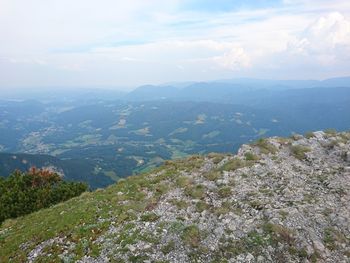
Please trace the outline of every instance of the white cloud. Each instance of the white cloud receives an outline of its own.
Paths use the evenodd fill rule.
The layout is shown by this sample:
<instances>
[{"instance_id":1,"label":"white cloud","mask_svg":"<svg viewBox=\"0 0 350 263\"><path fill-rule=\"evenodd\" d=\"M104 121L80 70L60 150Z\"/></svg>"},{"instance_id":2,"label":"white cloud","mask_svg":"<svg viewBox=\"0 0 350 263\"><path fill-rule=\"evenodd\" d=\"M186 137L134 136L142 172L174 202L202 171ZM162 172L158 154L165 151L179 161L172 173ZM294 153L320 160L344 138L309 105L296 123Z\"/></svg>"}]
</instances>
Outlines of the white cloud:
<instances>
[{"instance_id":1,"label":"white cloud","mask_svg":"<svg viewBox=\"0 0 350 263\"><path fill-rule=\"evenodd\" d=\"M334 12L325 17L320 18L308 28L306 32L306 36L314 46L316 48L324 49L324 47L329 47L333 48L339 45L350 45L350 20L347 20L343 15L338 12Z\"/></svg>"},{"instance_id":2,"label":"white cloud","mask_svg":"<svg viewBox=\"0 0 350 263\"><path fill-rule=\"evenodd\" d=\"M13 64L31 64L46 65L47 63L46 61L38 58L9 58L8 61Z\"/></svg>"},{"instance_id":3,"label":"white cloud","mask_svg":"<svg viewBox=\"0 0 350 263\"><path fill-rule=\"evenodd\" d=\"M123 1L119 0L53 0L49 1L35 0L0 0L0 85L96 85L121 84L136 85L148 82L164 82L178 80L199 80L225 78L236 76L259 77L279 77L298 78L302 77L321 78L350 73L349 57L350 51L350 1L334 0L286 0L284 5L279 7L250 10L238 10L230 12L201 12L194 10L184 10L180 8L184 1L174 0Z\"/></svg>"},{"instance_id":4,"label":"white cloud","mask_svg":"<svg viewBox=\"0 0 350 263\"><path fill-rule=\"evenodd\" d=\"M243 48L239 47L234 47L236 48L233 48L229 51L223 54L222 56L214 58L214 62L215 61L220 65L227 69L234 70L238 70L242 68L246 68L252 65L249 57L246 53Z\"/></svg>"},{"instance_id":5,"label":"white cloud","mask_svg":"<svg viewBox=\"0 0 350 263\"><path fill-rule=\"evenodd\" d=\"M296 54L310 57L323 65L330 65L350 58L350 20L346 18L339 12L333 12L326 16L322 16L309 26L306 29L299 37L297 37L289 43L289 51Z\"/></svg>"}]
</instances>

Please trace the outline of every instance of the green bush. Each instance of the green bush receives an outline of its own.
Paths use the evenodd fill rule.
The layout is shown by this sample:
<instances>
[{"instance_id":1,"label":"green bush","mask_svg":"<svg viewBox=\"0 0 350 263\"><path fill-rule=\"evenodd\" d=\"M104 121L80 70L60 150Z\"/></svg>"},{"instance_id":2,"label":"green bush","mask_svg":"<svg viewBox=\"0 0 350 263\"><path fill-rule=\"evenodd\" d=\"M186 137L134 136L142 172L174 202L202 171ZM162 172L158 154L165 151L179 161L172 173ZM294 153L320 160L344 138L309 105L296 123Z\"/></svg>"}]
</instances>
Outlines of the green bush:
<instances>
[{"instance_id":1,"label":"green bush","mask_svg":"<svg viewBox=\"0 0 350 263\"><path fill-rule=\"evenodd\" d=\"M206 188L202 185L192 185L187 187L184 190L185 194L192 198L197 199L202 199L205 195Z\"/></svg>"},{"instance_id":2,"label":"green bush","mask_svg":"<svg viewBox=\"0 0 350 263\"><path fill-rule=\"evenodd\" d=\"M218 193L218 194L221 198L225 198L230 196L231 194L231 188L227 186L226 186L219 188Z\"/></svg>"},{"instance_id":3,"label":"green bush","mask_svg":"<svg viewBox=\"0 0 350 263\"><path fill-rule=\"evenodd\" d=\"M212 181L214 181L220 178L221 176L221 172L219 171L212 170L204 174L204 177L209 180Z\"/></svg>"},{"instance_id":4,"label":"green bush","mask_svg":"<svg viewBox=\"0 0 350 263\"><path fill-rule=\"evenodd\" d=\"M306 153L312 150L308 147L300 145L294 145L296 146L291 146L291 152L294 157L300 160L302 160L306 158Z\"/></svg>"},{"instance_id":5,"label":"green bush","mask_svg":"<svg viewBox=\"0 0 350 263\"><path fill-rule=\"evenodd\" d=\"M309 139L315 137L314 133L312 132L306 132L305 135L306 138Z\"/></svg>"},{"instance_id":6,"label":"green bush","mask_svg":"<svg viewBox=\"0 0 350 263\"><path fill-rule=\"evenodd\" d=\"M323 131L328 135L329 135L333 136L337 134L337 131L335 129L329 128L331 129L327 129Z\"/></svg>"},{"instance_id":7,"label":"green bush","mask_svg":"<svg viewBox=\"0 0 350 263\"><path fill-rule=\"evenodd\" d=\"M245 166L245 162L237 158L235 158L226 162L220 169L222 171L234 171Z\"/></svg>"},{"instance_id":8,"label":"green bush","mask_svg":"<svg viewBox=\"0 0 350 263\"><path fill-rule=\"evenodd\" d=\"M196 225L192 225L185 227L185 229L184 229L181 237L185 244L195 248L198 247L201 240L201 233L199 229Z\"/></svg>"},{"instance_id":9,"label":"green bush","mask_svg":"<svg viewBox=\"0 0 350 263\"><path fill-rule=\"evenodd\" d=\"M24 173L16 171L6 178L1 178L0 183L0 223L9 218L15 218L38 210L69 199L79 195L88 189L87 185L82 183L70 182L63 181L61 177L57 174L48 170L31 168L28 172Z\"/></svg>"},{"instance_id":10,"label":"green bush","mask_svg":"<svg viewBox=\"0 0 350 263\"><path fill-rule=\"evenodd\" d=\"M268 142L268 140L263 138L258 139L256 142L251 145L258 147L259 147L261 153L266 154L271 153L273 154L277 152L277 148L275 146Z\"/></svg>"},{"instance_id":11,"label":"green bush","mask_svg":"<svg viewBox=\"0 0 350 263\"><path fill-rule=\"evenodd\" d=\"M141 215L141 220L147 222L153 222L158 220L159 218L159 216L157 214L153 213L149 213Z\"/></svg>"},{"instance_id":12,"label":"green bush","mask_svg":"<svg viewBox=\"0 0 350 263\"><path fill-rule=\"evenodd\" d=\"M259 157L256 155L250 152L246 152L248 153L245 153L245 159L248 161L254 161L259 160Z\"/></svg>"}]
</instances>

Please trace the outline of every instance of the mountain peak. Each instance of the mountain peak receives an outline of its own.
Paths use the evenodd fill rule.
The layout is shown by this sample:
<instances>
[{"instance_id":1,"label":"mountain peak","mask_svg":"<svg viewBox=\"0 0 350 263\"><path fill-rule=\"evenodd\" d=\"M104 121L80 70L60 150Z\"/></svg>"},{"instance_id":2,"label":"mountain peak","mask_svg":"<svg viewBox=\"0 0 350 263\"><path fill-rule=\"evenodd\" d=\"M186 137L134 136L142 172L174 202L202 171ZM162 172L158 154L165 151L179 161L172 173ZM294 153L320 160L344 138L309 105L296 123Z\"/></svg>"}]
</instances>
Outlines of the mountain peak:
<instances>
[{"instance_id":1,"label":"mountain peak","mask_svg":"<svg viewBox=\"0 0 350 263\"><path fill-rule=\"evenodd\" d=\"M186 159L166 162L163 166L149 173L123 179L113 186L77 197L66 202L21 218L5 221L0 230L0 260L5 262L11 259L15 262L42 260L71 262L75 260L79 262L317 262L346 262L350 256L349 224L350 212L349 206L350 194L350 132L320 131L286 138L273 137L259 140L249 145L243 145L236 155L214 153L204 156L192 156Z\"/></svg>"}]
</instances>

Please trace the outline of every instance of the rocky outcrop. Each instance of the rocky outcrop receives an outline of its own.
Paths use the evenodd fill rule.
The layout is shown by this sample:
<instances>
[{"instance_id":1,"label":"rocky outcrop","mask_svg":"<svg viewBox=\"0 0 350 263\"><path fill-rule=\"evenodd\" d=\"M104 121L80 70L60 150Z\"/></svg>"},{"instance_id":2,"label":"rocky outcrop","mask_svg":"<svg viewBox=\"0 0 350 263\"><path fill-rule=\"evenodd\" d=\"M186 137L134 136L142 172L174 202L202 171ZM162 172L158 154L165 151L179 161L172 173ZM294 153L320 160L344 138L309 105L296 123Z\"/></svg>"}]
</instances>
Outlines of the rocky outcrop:
<instances>
[{"instance_id":1,"label":"rocky outcrop","mask_svg":"<svg viewBox=\"0 0 350 263\"><path fill-rule=\"evenodd\" d=\"M31 247L27 254L27 261L45 258L50 253L57 253L58 257L67 262L74 259L80 262L345 262L350 262L350 133L335 133L330 131L309 133L305 137L297 135L290 138L277 138L262 139L250 145L243 145L236 155L210 154L206 156L193 156L185 160L168 162L162 167L148 174L129 178L121 181L113 188L101 190L98 198L111 207L109 211L100 214L90 228L97 231L93 225L100 224L104 228L90 240L78 258L78 243L67 234L61 234L49 240L45 240ZM44 247L54 243L62 249L55 252ZM103 200L103 191L108 192Z\"/></svg>"}]
</instances>

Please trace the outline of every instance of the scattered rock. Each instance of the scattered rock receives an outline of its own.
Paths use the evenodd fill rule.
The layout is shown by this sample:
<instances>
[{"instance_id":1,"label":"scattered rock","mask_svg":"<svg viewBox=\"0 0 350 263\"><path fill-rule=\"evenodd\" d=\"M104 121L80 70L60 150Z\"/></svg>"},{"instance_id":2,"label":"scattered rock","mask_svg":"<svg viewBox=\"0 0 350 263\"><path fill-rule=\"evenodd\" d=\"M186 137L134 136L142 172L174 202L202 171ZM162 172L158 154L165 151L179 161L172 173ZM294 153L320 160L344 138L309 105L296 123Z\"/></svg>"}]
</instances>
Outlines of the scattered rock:
<instances>
[{"instance_id":1,"label":"scattered rock","mask_svg":"<svg viewBox=\"0 0 350 263\"><path fill-rule=\"evenodd\" d=\"M236 156L227 155L218 160L213 157L194 157L176 165L177 171L173 177L161 177L166 171L167 167L162 171L145 176L144 180L163 178L156 183L165 187L140 187L146 194L139 204L126 199L119 205L127 207L126 213L135 216L125 217L124 221L112 216L105 218L100 222L110 222L109 229L92 242L101 249L96 257L88 256L91 251L90 247L79 262L107 262L111 261L130 262L132 257L145 262L167 261L172 262L210 262L226 258L230 262L310 262L310 259L322 262L348 262L350 227L350 141L343 138L350 138L348 133L340 134L330 134L322 132L315 132L308 138L298 135L285 139L273 137L252 145L243 145ZM62 254L67 255L74 252L74 246L69 246L64 238L57 237L38 244L28 255L28 262L46 258L45 247L56 244L61 248ZM153 201L146 211L133 210L132 204L137 207L149 199ZM121 196L124 192L116 192L116 196Z\"/></svg>"}]
</instances>

